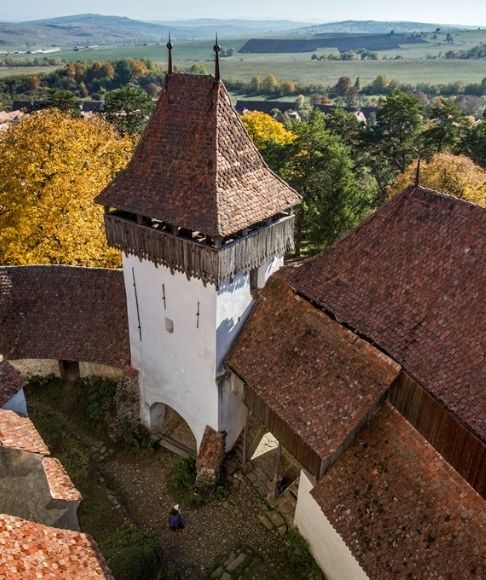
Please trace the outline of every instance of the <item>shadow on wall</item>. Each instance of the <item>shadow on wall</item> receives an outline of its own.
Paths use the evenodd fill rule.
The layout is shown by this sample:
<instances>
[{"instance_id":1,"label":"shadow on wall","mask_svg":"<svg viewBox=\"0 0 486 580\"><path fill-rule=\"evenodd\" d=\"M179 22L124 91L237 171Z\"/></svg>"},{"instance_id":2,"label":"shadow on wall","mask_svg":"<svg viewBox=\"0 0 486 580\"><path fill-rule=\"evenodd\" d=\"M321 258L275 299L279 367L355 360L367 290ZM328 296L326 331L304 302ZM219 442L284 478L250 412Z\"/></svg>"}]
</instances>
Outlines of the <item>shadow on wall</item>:
<instances>
[{"instance_id":1,"label":"shadow on wall","mask_svg":"<svg viewBox=\"0 0 486 580\"><path fill-rule=\"evenodd\" d=\"M217 328L216 336L217 356L218 354L217 367L218 370L226 358L231 347L238 334L249 315L253 307L253 301L246 308L242 315L240 315L237 322L232 318L227 318L223 320Z\"/></svg>"}]
</instances>

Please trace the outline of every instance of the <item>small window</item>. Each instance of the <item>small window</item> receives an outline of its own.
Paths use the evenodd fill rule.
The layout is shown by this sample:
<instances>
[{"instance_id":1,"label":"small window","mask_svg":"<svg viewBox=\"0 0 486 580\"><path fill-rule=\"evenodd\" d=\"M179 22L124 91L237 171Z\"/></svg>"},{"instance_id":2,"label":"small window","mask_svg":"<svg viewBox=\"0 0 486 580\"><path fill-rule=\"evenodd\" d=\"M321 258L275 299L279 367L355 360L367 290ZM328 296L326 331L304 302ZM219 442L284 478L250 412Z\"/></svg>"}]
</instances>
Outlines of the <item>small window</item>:
<instances>
[{"instance_id":1,"label":"small window","mask_svg":"<svg viewBox=\"0 0 486 580\"><path fill-rule=\"evenodd\" d=\"M174 332L174 323L171 319L167 318L165 318L165 328L167 332L172 333Z\"/></svg>"},{"instance_id":2,"label":"small window","mask_svg":"<svg viewBox=\"0 0 486 580\"><path fill-rule=\"evenodd\" d=\"M250 271L250 290L252 291L258 289L258 268L255 268Z\"/></svg>"}]
</instances>

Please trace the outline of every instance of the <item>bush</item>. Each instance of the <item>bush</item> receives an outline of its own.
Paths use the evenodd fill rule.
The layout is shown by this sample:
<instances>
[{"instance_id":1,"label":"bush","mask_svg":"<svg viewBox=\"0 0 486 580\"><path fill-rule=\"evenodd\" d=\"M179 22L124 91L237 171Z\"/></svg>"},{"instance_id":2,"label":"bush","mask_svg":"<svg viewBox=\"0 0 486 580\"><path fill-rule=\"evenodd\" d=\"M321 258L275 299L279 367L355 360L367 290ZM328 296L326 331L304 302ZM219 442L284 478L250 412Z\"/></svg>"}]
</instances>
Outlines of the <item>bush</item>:
<instances>
[{"instance_id":1,"label":"bush","mask_svg":"<svg viewBox=\"0 0 486 580\"><path fill-rule=\"evenodd\" d=\"M218 485L215 489L205 490L198 490L194 489L196 477L196 471L195 460L191 458L185 458L178 463L167 482L168 489L174 498L180 503L184 503L193 507L201 506L215 500L225 498L229 494L227 487L223 485Z\"/></svg>"},{"instance_id":2,"label":"bush","mask_svg":"<svg viewBox=\"0 0 486 580\"><path fill-rule=\"evenodd\" d=\"M287 547L287 564L289 571L293 573L296 577L308 580L321 580L325 578L321 570L313 558L306 541L299 533L296 529L292 529L287 534L285 538L285 543Z\"/></svg>"},{"instance_id":3,"label":"bush","mask_svg":"<svg viewBox=\"0 0 486 580\"><path fill-rule=\"evenodd\" d=\"M134 527L125 529L118 529L99 545L114 575L117 580L149 580L157 577L163 563L163 553L160 539L156 536L143 531L138 528Z\"/></svg>"}]
</instances>

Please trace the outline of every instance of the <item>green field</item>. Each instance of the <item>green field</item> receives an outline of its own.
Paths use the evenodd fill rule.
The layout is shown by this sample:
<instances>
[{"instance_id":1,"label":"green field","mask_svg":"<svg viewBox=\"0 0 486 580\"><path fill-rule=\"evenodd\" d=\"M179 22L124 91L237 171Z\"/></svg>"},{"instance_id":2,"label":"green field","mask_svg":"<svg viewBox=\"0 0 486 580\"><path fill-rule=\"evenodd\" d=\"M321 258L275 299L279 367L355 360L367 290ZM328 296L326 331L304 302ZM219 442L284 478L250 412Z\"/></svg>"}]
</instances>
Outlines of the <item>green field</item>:
<instances>
[{"instance_id":1,"label":"green field","mask_svg":"<svg viewBox=\"0 0 486 580\"><path fill-rule=\"evenodd\" d=\"M223 79L249 81L254 74L263 77L270 73L276 75L280 80L289 79L306 84L331 85L341 76L360 77L362 86L382 74L402 82L414 84L422 82L437 84L459 81L465 83L480 82L486 75L486 60L453 60L439 59L429 60L431 56L443 55L449 50L464 50L486 41L486 30L469 31L453 32L453 43L445 42L445 33L439 33L438 38L433 40L431 33L427 38L427 45L409 45L397 50L379 52L379 61L311 61L311 53L275 54L237 54L228 58L223 58L221 62ZM86 60L114 60L126 58L148 58L164 65L166 60L166 49L164 45L116 47L82 51L64 51L55 54L66 61ZM205 65L209 72L212 68L212 42L204 41L175 43L174 56L175 65L188 69L195 61ZM224 47L232 47L236 52L248 39L233 39L227 42L221 41ZM53 67L38 68L34 69L18 68L14 73L49 72ZM13 70L0 68L0 76L12 74ZM318 54L330 54L333 49L318 50ZM401 60L383 60L383 57L393 58L400 55Z\"/></svg>"},{"instance_id":2,"label":"green field","mask_svg":"<svg viewBox=\"0 0 486 580\"><path fill-rule=\"evenodd\" d=\"M9 76L18 75L24 75L45 74L54 71L60 67L44 66L38 66L36 67L0 67L0 78Z\"/></svg>"}]
</instances>

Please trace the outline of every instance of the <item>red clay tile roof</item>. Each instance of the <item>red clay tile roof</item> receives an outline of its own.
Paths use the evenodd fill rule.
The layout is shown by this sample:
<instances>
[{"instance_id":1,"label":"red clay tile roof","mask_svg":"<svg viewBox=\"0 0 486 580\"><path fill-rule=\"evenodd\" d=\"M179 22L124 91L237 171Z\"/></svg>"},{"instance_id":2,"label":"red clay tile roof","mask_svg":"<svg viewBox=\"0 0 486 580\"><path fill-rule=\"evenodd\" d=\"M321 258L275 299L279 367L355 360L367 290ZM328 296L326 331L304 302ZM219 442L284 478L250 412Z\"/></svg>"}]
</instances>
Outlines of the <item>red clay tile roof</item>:
<instances>
[{"instance_id":1,"label":"red clay tile roof","mask_svg":"<svg viewBox=\"0 0 486 580\"><path fill-rule=\"evenodd\" d=\"M0 410L0 447L16 449L48 456L50 453L43 440L31 421L27 417L22 417L12 411L6 410Z\"/></svg>"},{"instance_id":2,"label":"red clay tile roof","mask_svg":"<svg viewBox=\"0 0 486 580\"><path fill-rule=\"evenodd\" d=\"M320 255L295 267L290 266L276 275L285 277L298 292L374 343L395 360L415 379L484 441L486 437L486 293L486 209L456 198L421 188L410 187L387 203L363 224Z\"/></svg>"},{"instance_id":3,"label":"red clay tile roof","mask_svg":"<svg viewBox=\"0 0 486 580\"><path fill-rule=\"evenodd\" d=\"M253 144L231 102L224 85L210 76L174 74L168 76L156 108L130 163L96 199L101 204L163 221L192 230L215 236L226 236L262 221L300 203L300 196L268 168Z\"/></svg>"},{"instance_id":4,"label":"red clay tile roof","mask_svg":"<svg viewBox=\"0 0 486 580\"><path fill-rule=\"evenodd\" d=\"M486 578L486 503L390 404L386 404L368 426L360 432L355 442L318 483L311 493L321 507L323 512L370 578Z\"/></svg>"},{"instance_id":5,"label":"red clay tile roof","mask_svg":"<svg viewBox=\"0 0 486 580\"><path fill-rule=\"evenodd\" d=\"M49 265L45 266L0 267L0 351L11 360L26 358L55 359L91 362L121 367L130 362L126 298L122 271Z\"/></svg>"},{"instance_id":6,"label":"red clay tile roof","mask_svg":"<svg viewBox=\"0 0 486 580\"><path fill-rule=\"evenodd\" d=\"M0 355L0 408L6 403L25 386L26 382L24 376Z\"/></svg>"},{"instance_id":7,"label":"red clay tile roof","mask_svg":"<svg viewBox=\"0 0 486 580\"><path fill-rule=\"evenodd\" d=\"M255 394L308 445L324 460L333 454L362 422L384 394L400 370L397 364L315 307L296 295L285 282L273 276L260 294L256 306L230 354L228 364Z\"/></svg>"},{"instance_id":8,"label":"red clay tile roof","mask_svg":"<svg viewBox=\"0 0 486 580\"><path fill-rule=\"evenodd\" d=\"M55 458L45 457L42 462L51 495L52 498L56 500L69 501L81 501L82 498L80 493L75 487L59 460Z\"/></svg>"},{"instance_id":9,"label":"red clay tile roof","mask_svg":"<svg viewBox=\"0 0 486 580\"><path fill-rule=\"evenodd\" d=\"M7 515L0 515L0 578L7 580L30 579L36 578L57 580L61 578L66 579L86 580L92 578L114 579L99 549L90 536L81 533L49 527Z\"/></svg>"}]
</instances>

